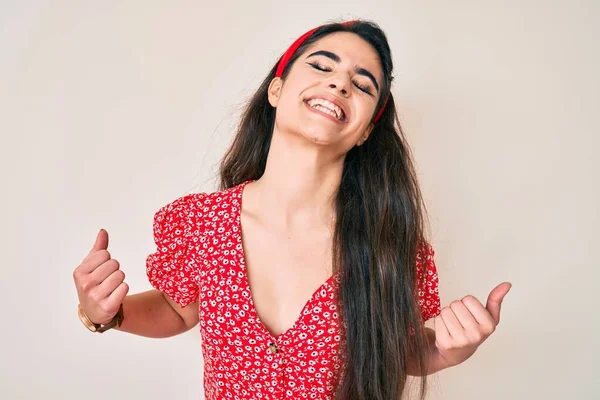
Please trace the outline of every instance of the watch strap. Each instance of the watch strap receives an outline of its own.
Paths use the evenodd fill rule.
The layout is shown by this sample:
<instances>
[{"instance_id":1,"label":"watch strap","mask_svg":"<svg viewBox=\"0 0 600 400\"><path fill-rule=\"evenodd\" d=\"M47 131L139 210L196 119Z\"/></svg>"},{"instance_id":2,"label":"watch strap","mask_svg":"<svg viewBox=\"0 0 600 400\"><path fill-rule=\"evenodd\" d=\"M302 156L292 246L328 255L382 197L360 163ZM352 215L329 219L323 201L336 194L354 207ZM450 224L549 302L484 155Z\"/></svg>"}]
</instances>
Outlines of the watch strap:
<instances>
[{"instance_id":1,"label":"watch strap","mask_svg":"<svg viewBox=\"0 0 600 400\"><path fill-rule=\"evenodd\" d=\"M109 323L103 325L92 322L87 316L79 303L78 309L78 313L79 317L84 324L89 330L93 332L102 333L116 326L120 327L124 319L123 304L121 304L118 312Z\"/></svg>"},{"instance_id":2,"label":"watch strap","mask_svg":"<svg viewBox=\"0 0 600 400\"><path fill-rule=\"evenodd\" d=\"M101 333L102 333L116 326L120 327L122 323L124 318L123 313L123 304L121 304L118 312L113 318L110 322L97 328L96 332Z\"/></svg>"}]
</instances>

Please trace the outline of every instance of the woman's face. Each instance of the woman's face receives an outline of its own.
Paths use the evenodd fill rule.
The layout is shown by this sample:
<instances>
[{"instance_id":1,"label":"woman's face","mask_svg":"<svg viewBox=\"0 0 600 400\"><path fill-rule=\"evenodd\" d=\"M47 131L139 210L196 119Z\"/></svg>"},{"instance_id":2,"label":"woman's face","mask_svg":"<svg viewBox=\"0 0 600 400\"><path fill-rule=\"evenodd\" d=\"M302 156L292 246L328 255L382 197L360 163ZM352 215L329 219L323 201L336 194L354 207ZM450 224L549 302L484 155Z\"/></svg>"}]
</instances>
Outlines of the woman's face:
<instances>
[{"instance_id":1,"label":"woman's face","mask_svg":"<svg viewBox=\"0 0 600 400\"><path fill-rule=\"evenodd\" d=\"M297 58L284 82L277 78L272 81L269 90L269 100L272 106L276 107L276 130L299 133L314 143L338 147L345 152L357 144L361 145L372 129L371 120L378 102L382 85L382 70L378 54L372 46L357 35L347 32L338 32L324 37L307 48L305 52Z\"/></svg>"}]
</instances>

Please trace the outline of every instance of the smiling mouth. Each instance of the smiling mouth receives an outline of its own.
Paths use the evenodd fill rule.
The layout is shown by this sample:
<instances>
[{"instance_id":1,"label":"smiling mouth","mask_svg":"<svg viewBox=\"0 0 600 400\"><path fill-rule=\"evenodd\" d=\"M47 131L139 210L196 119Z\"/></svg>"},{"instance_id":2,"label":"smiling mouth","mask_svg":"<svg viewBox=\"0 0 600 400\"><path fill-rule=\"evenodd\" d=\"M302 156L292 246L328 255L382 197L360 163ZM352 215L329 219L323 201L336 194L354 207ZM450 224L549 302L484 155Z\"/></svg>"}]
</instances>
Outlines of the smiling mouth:
<instances>
[{"instance_id":1,"label":"smiling mouth","mask_svg":"<svg viewBox=\"0 0 600 400\"><path fill-rule=\"evenodd\" d=\"M342 108L331 102L327 100L319 98L312 98L303 102L311 109L316 110L323 114L329 116L339 122L347 122L345 113Z\"/></svg>"}]
</instances>

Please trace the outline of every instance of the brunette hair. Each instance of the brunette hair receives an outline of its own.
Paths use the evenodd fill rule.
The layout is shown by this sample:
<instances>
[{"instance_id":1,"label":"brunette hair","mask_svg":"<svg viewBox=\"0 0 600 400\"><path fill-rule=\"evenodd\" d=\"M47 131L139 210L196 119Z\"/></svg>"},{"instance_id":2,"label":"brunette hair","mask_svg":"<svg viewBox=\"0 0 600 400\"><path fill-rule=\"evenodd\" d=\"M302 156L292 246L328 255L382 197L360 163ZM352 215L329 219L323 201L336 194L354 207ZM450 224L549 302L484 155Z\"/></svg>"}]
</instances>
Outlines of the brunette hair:
<instances>
[{"instance_id":1,"label":"brunette hair","mask_svg":"<svg viewBox=\"0 0 600 400\"><path fill-rule=\"evenodd\" d=\"M424 232L425 208L418 183L410 149L400 124L393 97L390 92L393 68L391 52L386 35L375 22L361 20L351 24L334 22L321 26L306 39L288 62L282 76L284 81L291 67L310 45L327 35L337 32L351 32L368 42L379 55L383 73L380 96L373 118L387 98L387 104L369 137L362 145L353 147L345 156L341 181L335 196L335 224L333 238L333 273L339 272L341 281L337 298L341 315L345 323L346 347L342 349L346 364L334 398L338 400L381 400L400 399L406 388L408 359L422 376L419 399L424 399L426 394L426 335L416 293L426 276L415 267L417 256L426 242ZM267 90L276 72L278 61L246 105L236 134L220 165L220 190L228 189L249 180L259 179L264 173L275 121L275 110L269 103Z\"/></svg>"}]
</instances>

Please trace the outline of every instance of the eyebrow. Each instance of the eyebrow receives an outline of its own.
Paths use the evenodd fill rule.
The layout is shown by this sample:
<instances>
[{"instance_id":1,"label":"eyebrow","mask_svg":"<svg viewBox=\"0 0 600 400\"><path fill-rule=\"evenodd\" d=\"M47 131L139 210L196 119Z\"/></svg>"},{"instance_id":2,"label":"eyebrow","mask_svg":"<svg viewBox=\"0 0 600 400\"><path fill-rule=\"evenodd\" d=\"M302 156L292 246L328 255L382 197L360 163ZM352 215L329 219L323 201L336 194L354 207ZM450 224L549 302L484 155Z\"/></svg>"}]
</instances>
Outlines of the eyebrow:
<instances>
[{"instance_id":1,"label":"eyebrow","mask_svg":"<svg viewBox=\"0 0 600 400\"><path fill-rule=\"evenodd\" d=\"M332 52L324 50L320 50L312 53L305 58L309 58L311 57L320 55L329 58L338 64L341 60L340 57L336 54ZM379 92L379 86L374 76L371 72L364 68L356 66L355 71L357 74L365 76L370 79L378 92Z\"/></svg>"}]
</instances>

